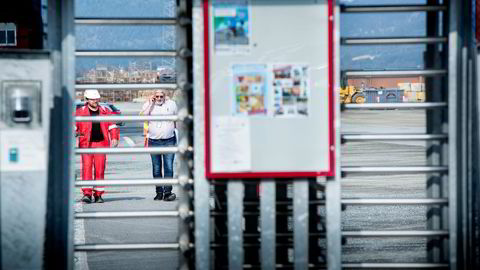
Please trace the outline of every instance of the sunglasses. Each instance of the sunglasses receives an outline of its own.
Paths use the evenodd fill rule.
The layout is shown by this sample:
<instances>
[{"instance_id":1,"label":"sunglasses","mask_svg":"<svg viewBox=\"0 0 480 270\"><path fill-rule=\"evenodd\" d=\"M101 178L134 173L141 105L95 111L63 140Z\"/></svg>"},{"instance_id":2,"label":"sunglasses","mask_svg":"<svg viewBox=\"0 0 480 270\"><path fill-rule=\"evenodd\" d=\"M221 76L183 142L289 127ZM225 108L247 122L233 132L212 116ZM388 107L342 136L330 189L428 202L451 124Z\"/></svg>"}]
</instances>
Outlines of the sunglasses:
<instances>
[{"instance_id":1,"label":"sunglasses","mask_svg":"<svg viewBox=\"0 0 480 270\"><path fill-rule=\"evenodd\" d=\"M154 97L159 98L164 98L166 96L161 95L157 95Z\"/></svg>"}]
</instances>

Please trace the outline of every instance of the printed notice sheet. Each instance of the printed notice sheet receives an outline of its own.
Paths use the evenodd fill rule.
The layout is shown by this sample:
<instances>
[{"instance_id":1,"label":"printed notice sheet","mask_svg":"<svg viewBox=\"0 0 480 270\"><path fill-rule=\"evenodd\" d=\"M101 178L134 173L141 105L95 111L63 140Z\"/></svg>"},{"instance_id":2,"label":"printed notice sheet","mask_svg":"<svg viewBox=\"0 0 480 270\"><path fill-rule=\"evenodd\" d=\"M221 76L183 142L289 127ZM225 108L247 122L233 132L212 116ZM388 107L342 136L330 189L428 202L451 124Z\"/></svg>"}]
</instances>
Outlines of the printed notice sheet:
<instances>
[{"instance_id":1,"label":"printed notice sheet","mask_svg":"<svg viewBox=\"0 0 480 270\"><path fill-rule=\"evenodd\" d=\"M274 100L274 111L273 115L276 117L304 117L309 115L309 98L310 94L309 83L310 80L309 75L309 70L307 65L289 64L273 64L271 70L272 83Z\"/></svg>"},{"instance_id":2,"label":"printed notice sheet","mask_svg":"<svg viewBox=\"0 0 480 270\"><path fill-rule=\"evenodd\" d=\"M267 115L267 107L266 103L267 99L267 65L263 64L234 64L231 69L232 75L232 90L234 98L233 115L241 116L258 115Z\"/></svg>"},{"instance_id":3,"label":"printed notice sheet","mask_svg":"<svg viewBox=\"0 0 480 270\"><path fill-rule=\"evenodd\" d=\"M249 10L249 0L213 0L212 4L213 18L214 48L216 53L231 54L239 54L250 52L251 36Z\"/></svg>"},{"instance_id":4,"label":"printed notice sheet","mask_svg":"<svg viewBox=\"0 0 480 270\"><path fill-rule=\"evenodd\" d=\"M218 116L212 118L212 139L211 143L212 155L212 172L228 172L251 171L252 168L251 161L250 123L248 118L240 117Z\"/></svg>"}]
</instances>

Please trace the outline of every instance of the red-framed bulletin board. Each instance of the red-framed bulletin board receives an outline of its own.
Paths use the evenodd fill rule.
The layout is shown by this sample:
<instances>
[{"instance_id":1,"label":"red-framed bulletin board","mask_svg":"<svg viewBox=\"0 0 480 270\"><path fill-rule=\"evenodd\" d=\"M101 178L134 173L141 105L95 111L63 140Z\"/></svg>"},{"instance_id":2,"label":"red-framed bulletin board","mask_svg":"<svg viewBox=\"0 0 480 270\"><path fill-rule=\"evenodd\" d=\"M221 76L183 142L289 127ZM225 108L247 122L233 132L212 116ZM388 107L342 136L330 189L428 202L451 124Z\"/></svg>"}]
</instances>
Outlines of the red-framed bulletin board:
<instances>
[{"instance_id":1,"label":"red-framed bulletin board","mask_svg":"<svg viewBox=\"0 0 480 270\"><path fill-rule=\"evenodd\" d=\"M324 176L335 176L334 83L334 0L300 0L296 1L272 0L204 0L205 118L205 154L206 178L292 178Z\"/></svg>"}]
</instances>

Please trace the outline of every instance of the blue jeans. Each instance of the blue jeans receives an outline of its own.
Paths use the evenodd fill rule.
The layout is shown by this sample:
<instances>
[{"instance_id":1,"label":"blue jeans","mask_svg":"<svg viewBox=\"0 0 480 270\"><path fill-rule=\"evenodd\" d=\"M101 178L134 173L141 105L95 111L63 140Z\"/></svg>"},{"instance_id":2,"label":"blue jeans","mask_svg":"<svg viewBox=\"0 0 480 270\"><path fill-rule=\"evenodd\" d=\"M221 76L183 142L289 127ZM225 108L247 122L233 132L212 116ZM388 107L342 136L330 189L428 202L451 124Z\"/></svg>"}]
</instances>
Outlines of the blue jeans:
<instances>
[{"instance_id":1,"label":"blue jeans","mask_svg":"<svg viewBox=\"0 0 480 270\"><path fill-rule=\"evenodd\" d=\"M153 178L162 178L162 157L163 159L163 166L164 178L173 178L173 169L174 153L169 153L167 154L151 154L152 164L152 168ZM176 142L175 136L168 139L148 139L148 147L168 147L175 146ZM156 186L156 193L168 193L172 192L172 185L166 185L164 186Z\"/></svg>"}]
</instances>

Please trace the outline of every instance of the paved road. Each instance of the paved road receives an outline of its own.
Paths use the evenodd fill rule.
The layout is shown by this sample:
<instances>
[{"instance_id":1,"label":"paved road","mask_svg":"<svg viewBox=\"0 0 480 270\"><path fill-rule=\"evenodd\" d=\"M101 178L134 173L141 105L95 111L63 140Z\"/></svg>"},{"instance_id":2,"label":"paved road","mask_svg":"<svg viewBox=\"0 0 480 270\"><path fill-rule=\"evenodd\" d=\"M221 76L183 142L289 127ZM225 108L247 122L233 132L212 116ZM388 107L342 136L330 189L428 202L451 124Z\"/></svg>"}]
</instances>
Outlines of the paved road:
<instances>
[{"instance_id":1,"label":"paved road","mask_svg":"<svg viewBox=\"0 0 480 270\"><path fill-rule=\"evenodd\" d=\"M177 219L151 218L149 219L115 219L76 221L76 241L90 243L134 243L139 242L160 243L175 242L177 235ZM342 227L346 230L410 230L425 229L426 208L422 206L350 206L342 215ZM408 238L353 238L348 240L343 249L344 253L343 262L426 262L426 239ZM364 165L379 166L422 165L426 164L425 153L425 144L420 142L355 142L342 145L342 165L360 166ZM426 181L423 175L404 175L395 176L387 175L351 175L342 181L342 198L425 198ZM423 111L354 111L342 114L342 133L424 133L425 117ZM86 268L86 261L90 269L175 269L177 265L177 255L175 251L163 252L142 251L138 252L89 252L87 257L83 254L77 254L79 259L78 268ZM83 205L76 203L76 211L112 211L145 210L171 210L176 208L176 202L153 202L154 187L118 187L107 189L104 204ZM106 173L106 179L121 178L151 178L150 156L146 155L121 156L109 155ZM133 144L141 145L143 141L142 132L142 123L128 123L121 130L122 138L120 147L127 147ZM127 113L134 113L138 104L118 104ZM77 189L76 200L80 200L81 194ZM79 172L79 158L77 157L77 172Z\"/></svg>"}]
</instances>

